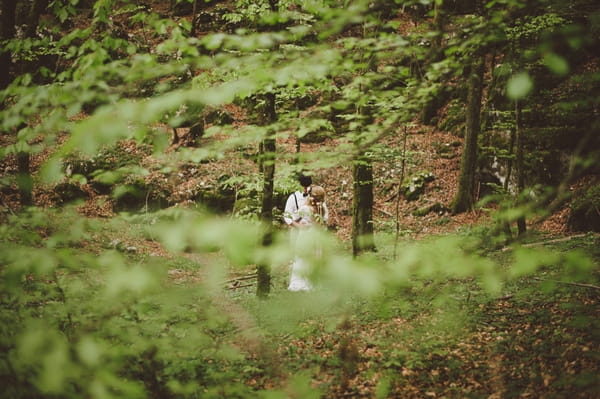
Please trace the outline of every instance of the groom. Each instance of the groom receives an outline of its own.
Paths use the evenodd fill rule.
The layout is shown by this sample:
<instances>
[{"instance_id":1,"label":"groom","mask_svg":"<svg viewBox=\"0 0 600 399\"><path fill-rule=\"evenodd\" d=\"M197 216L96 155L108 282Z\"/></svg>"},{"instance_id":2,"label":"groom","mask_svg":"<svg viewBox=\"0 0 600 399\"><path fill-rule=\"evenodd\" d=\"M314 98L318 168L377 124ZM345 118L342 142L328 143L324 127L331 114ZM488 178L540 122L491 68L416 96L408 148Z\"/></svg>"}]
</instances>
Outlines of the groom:
<instances>
[{"instance_id":1,"label":"groom","mask_svg":"<svg viewBox=\"0 0 600 399\"><path fill-rule=\"evenodd\" d=\"M302 187L302 191L296 191L289 196L286 202L284 213L284 220L287 226L292 227L297 227L301 218L299 214L299 210L306 202L311 190L312 180L311 176L305 175L301 175L297 178ZM323 218L326 223L329 215L328 213L328 209L325 203L323 203L323 212L324 210Z\"/></svg>"},{"instance_id":2,"label":"groom","mask_svg":"<svg viewBox=\"0 0 600 399\"><path fill-rule=\"evenodd\" d=\"M310 263L305 260L297 247L297 240L302 229L298 227L302 226L301 219L300 208L305 215L306 211L305 205L311 193L312 177L300 174L298 181L302 187L302 191L298 190L291 194L287 199L283 217L287 226L291 227L290 232L290 243L293 256L291 264L290 278L288 288L291 291L307 291L312 289L312 284L308 278L309 273L311 269ZM323 205L323 219L327 222L328 215L328 211L324 202ZM313 218L310 214L306 222L310 223Z\"/></svg>"},{"instance_id":3,"label":"groom","mask_svg":"<svg viewBox=\"0 0 600 399\"><path fill-rule=\"evenodd\" d=\"M312 179L310 176L300 175L298 179L299 182L302 187L303 191L296 191L289 196L286 202L284 213L284 222L290 227L297 227L300 220L299 210L305 203L310 192L310 187L312 184Z\"/></svg>"}]
</instances>

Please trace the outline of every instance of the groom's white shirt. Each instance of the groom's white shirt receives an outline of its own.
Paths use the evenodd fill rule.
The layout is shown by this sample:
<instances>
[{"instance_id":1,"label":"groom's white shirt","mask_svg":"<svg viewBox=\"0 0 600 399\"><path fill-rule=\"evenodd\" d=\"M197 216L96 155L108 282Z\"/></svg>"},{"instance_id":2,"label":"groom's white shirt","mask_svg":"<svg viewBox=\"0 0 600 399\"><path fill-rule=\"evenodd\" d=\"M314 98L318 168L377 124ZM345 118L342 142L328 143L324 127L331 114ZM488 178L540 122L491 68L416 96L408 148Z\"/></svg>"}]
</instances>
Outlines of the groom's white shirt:
<instances>
[{"instance_id":1,"label":"groom's white shirt","mask_svg":"<svg viewBox=\"0 0 600 399\"><path fill-rule=\"evenodd\" d=\"M308 197L304 197L302 191L297 191L290 195L287 200L286 203L283 216L286 224L291 225L293 221L298 219L299 215L299 210L305 203ZM329 214L328 209L326 203L323 203L323 219L327 223Z\"/></svg>"}]
</instances>

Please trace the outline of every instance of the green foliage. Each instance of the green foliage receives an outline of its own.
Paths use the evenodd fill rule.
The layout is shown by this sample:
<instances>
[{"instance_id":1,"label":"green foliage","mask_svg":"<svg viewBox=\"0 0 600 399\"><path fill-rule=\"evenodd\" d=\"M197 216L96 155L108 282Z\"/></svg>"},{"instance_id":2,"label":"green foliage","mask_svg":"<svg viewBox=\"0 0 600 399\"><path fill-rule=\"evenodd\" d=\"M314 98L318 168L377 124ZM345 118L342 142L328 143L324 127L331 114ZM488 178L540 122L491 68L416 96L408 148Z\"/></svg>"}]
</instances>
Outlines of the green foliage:
<instances>
[{"instance_id":1,"label":"green foliage","mask_svg":"<svg viewBox=\"0 0 600 399\"><path fill-rule=\"evenodd\" d=\"M569 224L574 230L583 230L600 231L600 214L597 209L600 209L600 185L592 185L574 199L570 205L571 209Z\"/></svg>"},{"instance_id":2,"label":"green foliage","mask_svg":"<svg viewBox=\"0 0 600 399\"><path fill-rule=\"evenodd\" d=\"M519 73L511 77L507 83L507 93L508 97L514 100L518 100L524 98L529 94L533 87L533 82L530 76L526 73Z\"/></svg>"},{"instance_id":3,"label":"green foliage","mask_svg":"<svg viewBox=\"0 0 600 399\"><path fill-rule=\"evenodd\" d=\"M380 245L380 253L351 258L341 243L324 231L314 241L302 243L318 290L301 298L283 290L292 253L287 234L276 232L272 247L261 246L264 229L256 220L262 176L229 173L212 188L238 197L233 215L219 216L177 206L155 213L124 215L109 221L82 218L70 207L51 209L26 208L15 214L3 214L0 234L0 380L7 397L119 398L172 397L322 397L335 382L315 388L308 383L325 370L340 378L349 361L330 355L345 337L338 327L349 315L392 333L373 339L363 347L381 349L384 356L371 366L387 375L378 384L376 397L392 396L411 379L424 394L445 378L465 381L460 370L469 365L468 377L485 382L486 371L469 363L456 338L474 327L469 320L488 317L479 311L505 292L518 292L532 278L552 279L535 288L537 305L559 292L557 280L597 285L597 261L579 250L562 253L526 247L497 251L507 240L497 225L539 211L533 204L501 206L495 224L418 242L402 241L400 258L389 260L390 245ZM510 101L532 96L542 81L530 66L542 61L554 75L568 77L573 69L561 52L537 45L566 24L564 18L550 13L516 24L509 18L523 3L516 1L488 1L486 17L456 17L438 59L424 40L438 35L425 24L400 35L396 21L386 20L382 2L279 2L280 13L267 12L269 3L242 1L224 18L240 29L191 37L191 23L158 15L133 2L95 1L89 28L71 30L66 23L78 2L51 2L60 34L7 41L2 47L13 54L12 82L1 94L2 159L19 152L51 154L39 173L45 180L101 183L114 189L113 195L122 199L151 190L140 157L155 153L154 171L179 171L183 162L194 165L227 156L226 151L253 148L271 131L298 138L317 131L338 136L339 148L324 146L287 166L285 157L278 158L276 190L280 202L296 187L290 172L343 164L362 151L387 169L381 181L396 182L401 162L415 166L420 153L373 145L412 119L447 86L460 85L468 60L489 46L522 43L495 74ZM200 149L169 149L163 122L175 127L209 107L218 107L265 92L277 93L277 109L290 111L270 126L212 127ZM258 302L249 291L221 289L232 273L251 271L256 264L272 265L277 283L272 300ZM578 333L590 310L573 295L563 302L574 308L568 327L542 340L552 349L579 337L597 345L597 337ZM592 392L596 387L589 374L576 372L555 383ZM323 332L335 338L319 343L329 350L326 360L293 340L309 343ZM463 124L462 102L454 100L446 125L450 131ZM514 361L523 354L515 348L499 343L489 349ZM433 177L423 172L407 191L411 195ZM520 373L509 388L518 396L528 378ZM541 308L529 322L558 321ZM522 347L537 349L524 335L496 335L517 339ZM129 154L122 140L134 140L144 151ZM532 369L534 386L544 386L543 369ZM543 365L566 354L557 350L539 358ZM274 390L272 382L287 374L296 375ZM394 324L400 317L415 323L407 330ZM572 48L578 48L585 34L572 34ZM597 239L587 238L582 248L597 248ZM593 205L597 190L582 196ZM432 5L430 1L413 1L405 6ZM288 355L289 365L281 361L277 348ZM504 319L490 318L512 333ZM459 397L456 388L438 396ZM578 104L561 103L566 113ZM320 111L310 114L299 112L314 106ZM523 317L517 307L508 316ZM176 118L178 109L192 114ZM124 20L133 28L123 31Z\"/></svg>"},{"instance_id":4,"label":"green foliage","mask_svg":"<svg viewBox=\"0 0 600 399\"><path fill-rule=\"evenodd\" d=\"M154 395L192 397L202 391L208 398L225 391L230 395L245 397L261 394L243 382L259 374L271 379L269 358L256 360L235 342L259 328L265 339L279 340L282 334L310 339L324 330L332 332L343 315L354 314L363 323L414 317L419 322L400 337L379 338L370 344L383 349L382 369L421 373L427 370L446 369L451 380L462 374L464 358L453 356L449 348L464 334L468 317L461 309L473 297L480 301L503 292L505 283L513 284L540 273L559 273L572 281L589 281L597 264L579 251L559 255L543 249L515 248L510 260L481 257L477 251L481 244L477 231L463 237L442 237L417 243L403 242L400 259L391 262L375 256L354 260L340 252L332 238L324 235L320 238L324 259L310 258L316 265L314 276L320 288L298 302L298 297L276 290L271 302L258 301L252 293L230 294L219 288L229 265L244 269L258 260L269 258L274 265L284 265L290 256L286 237L281 236L267 253L257 245L259 226L175 208L168 211L114 219L110 225L100 221L92 222L73 213L33 210L12 218L2 226L2 289L0 314L7 327L1 330L7 368L1 370L3 381L9 381L14 397L58 395L75 398L78 392L88 392L91 397L144 397ZM169 257L149 256L142 248L158 239L171 251ZM297 357L288 367L308 366L317 359ZM239 320L240 311L256 323L255 327ZM237 297L241 302L233 307L226 302ZM193 258L183 258L180 251L191 251ZM297 393L304 389L291 383L289 388ZM328 367L343 367L334 358ZM287 271L283 269L275 274L286 279ZM423 379L423 384L435 384L435 380ZM116 233L123 243L112 242Z\"/></svg>"},{"instance_id":5,"label":"green foliage","mask_svg":"<svg viewBox=\"0 0 600 399\"><path fill-rule=\"evenodd\" d=\"M566 19L555 13L549 13L542 15L529 17L524 21L517 21L507 32L508 39L516 41L523 40L539 40L542 35L548 34L567 23Z\"/></svg>"},{"instance_id":6,"label":"green foliage","mask_svg":"<svg viewBox=\"0 0 600 399\"><path fill-rule=\"evenodd\" d=\"M454 99L450 102L448 111L446 114L445 118L442 122L438 124L439 129L452 132L458 136L461 136L465 133L463 128L465 120L464 109L464 101Z\"/></svg>"},{"instance_id":7,"label":"green foliage","mask_svg":"<svg viewBox=\"0 0 600 399\"><path fill-rule=\"evenodd\" d=\"M265 0L258 1L238 0L236 2L236 12L224 14L223 18L229 22L238 23L243 21L253 23L262 18L266 19L265 14L271 12L269 2Z\"/></svg>"},{"instance_id":8,"label":"green foliage","mask_svg":"<svg viewBox=\"0 0 600 399\"><path fill-rule=\"evenodd\" d=\"M431 172L421 172L408 178L408 182L404 183L402 187L404 196L408 201L412 201L418 199L420 195L424 192L426 184L436 179Z\"/></svg>"}]
</instances>

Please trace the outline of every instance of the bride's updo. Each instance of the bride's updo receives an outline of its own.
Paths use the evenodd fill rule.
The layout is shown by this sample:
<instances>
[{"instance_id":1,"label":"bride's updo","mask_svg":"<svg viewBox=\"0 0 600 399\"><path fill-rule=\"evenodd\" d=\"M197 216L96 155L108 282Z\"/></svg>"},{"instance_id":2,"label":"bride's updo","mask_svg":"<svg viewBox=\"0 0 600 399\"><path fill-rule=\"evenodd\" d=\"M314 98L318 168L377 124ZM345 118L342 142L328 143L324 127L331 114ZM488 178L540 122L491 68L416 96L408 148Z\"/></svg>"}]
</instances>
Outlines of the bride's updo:
<instances>
[{"instance_id":1,"label":"bride's updo","mask_svg":"<svg viewBox=\"0 0 600 399\"><path fill-rule=\"evenodd\" d=\"M315 214L319 216L318 219L321 222L323 222L324 212L323 204L325 200L325 190L320 186L312 186L310 189L310 204L313 208Z\"/></svg>"}]
</instances>

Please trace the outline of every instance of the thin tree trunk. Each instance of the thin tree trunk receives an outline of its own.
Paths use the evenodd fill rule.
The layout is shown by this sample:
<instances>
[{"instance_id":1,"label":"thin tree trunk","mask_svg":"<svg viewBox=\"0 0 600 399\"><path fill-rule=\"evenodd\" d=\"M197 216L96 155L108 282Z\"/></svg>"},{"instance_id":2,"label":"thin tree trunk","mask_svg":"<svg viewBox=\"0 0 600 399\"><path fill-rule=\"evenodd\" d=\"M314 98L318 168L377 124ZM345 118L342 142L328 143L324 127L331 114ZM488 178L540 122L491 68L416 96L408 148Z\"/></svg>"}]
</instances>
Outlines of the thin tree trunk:
<instances>
[{"instance_id":1,"label":"thin tree trunk","mask_svg":"<svg viewBox=\"0 0 600 399\"><path fill-rule=\"evenodd\" d=\"M508 148L510 158L508 159L507 164L507 169L506 178L503 187L504 191L508 192L508 191L510 184L510 180L512 177L513 162L512 157L514 152L515 140L515 129L511 129L511 132L509 144L509 150Z\"/></svg>"},{"instance_id":2,"label":"thin tree trunk","mask_svg":"<svg viewBox=\"0 0 600 399\"><path fill-rule=\"evenodd\" d=\"M17 1L9 0L2 0L1 28L0 35L1 33L0 41L9 40L13 38L15 34L16 5ZM11 60L10 52L2 52L0 55L0 70L2 71L0 74L0 90L6 88L11 82L10 72L12 63Z\"/></svg>"},{"instance_id":3,"label":"thin tree trunk","mask_svg":"<svg viewBox=\"0 0 600 399\"><path fill-rule=\"evenodd\" d=\"M353 184L354 186L352 220L352 238L353 256L357 256L362 252L375 250L372 213L373 205L373 176L372 161L369 156L363 153L358 156L353 165Z\"/></svg>"},{"instance_id":4,"label":"thin tree trunk","mask_svg":"<svg viewBox=\"0 0 600 399\"><path fill-rule=\"evenodd\" d=\"M34 0L30 10L28 21L28 25L26 31L26 36L31 37L35 36L36 31L39 24L39 19L43 12L47 9L50 0Z\"/></svg>"},{"instance_id":5,"label":"thin tree trunk","mask_svg":"<svg viewBox=\"0 0 600 399\"><path fill-rule=\"evenodd\" d=\"M406 158L406 153L407 139L408 133L406 125L404 127L402 157L400 174L397 193L396 195L395 210L396 227L395 236L393 255L393 259L395 260L397 255L397 246L399 238L400 232L400 202L402 195L402 189L405 172Z\"/></svg>"},{"instance_id":6,"label":"thin tree trunk","mask_svg":"<svg viewBox=\"0 0 600 399\"><path fill-rule=\"evenodd\" d=\"M473 209L474 201L475 176L477 164L477 154L478 146L477 142L480 130L480 120L482 93L483 86L484 60L483 55L475 55L468 80L468 88L466 118L465 139L464 147L462 156L458 190L451 207L453 214L465 212Z\"/></svg>"},{"instance_id":7,"label":"thin tree trunk","mask_svg":"<svg viewBox=\"0 0 600 399\"><path fill-rule=\"evenodd\" d=\"M516 154L517 183L517 192L519 196L523 195L523 191L525 187L523 149L523 142L522 131L520 126L521 114L521 105L517 100L515 103L515 126ZM521 236L526 233L526 223L525 216L521 216L517 219L518 235ZM519 204L522 201L518 201Z\"/></svg>"},{"instance_id":8,"label":"thin tree trunk","mask_svg":"<svg viewBox=\"0 0 600 399\"><path fill-rule=\"evenodd\" d=\"M16 154L17 162L17 184L20 196L20 202L21 206L31 206L33 203L33 181L30 168L30 153L21 151ZM17 1L12 1L2 0L2 30L3 38L9 39L14 37L15 31L16 5ZM40 16L48 6L48 0L34 0L28 15L27 26L25 33L26 37L34 37L39 23ZM2 75L7 75L3 78L1 88L5 88L10 82L10 77L8 74L11 61L9 54L7 59L4 58L5 54L2 54L2 62L6 69L4 69ZM24 123L17 131L27 127Z\"/></svg>"},{"instance_id":9,"label":"thin tree trunk","mask_svg":"<svg viewBox=\"0 0 600 399\"><path fill-rule=\"evenodd\" d=\"M271 245L273 234L273 217L272 213L273 205L276 141L271 128L268 128L269 132L267 136L263 141L261 147L261 154L259 160L263 174L263 191L261 211L261 219L265 227L265 231L262 240L262 246L267 247ZM267 93L259 97L258 111L261 125L267 126L276 121L275 100L275 93ZM257 265L257 296L260 298L265 298L270 294L271 278L271 269L269 264L265 262Z\"/></svg>"},{"instance_id":10,"label":"thin tree trunk","mask_svg":"<svg viewBox=\"0 0 600 399\"><path fill-rule=\"evenodd\" d=\"M193 6L192 17L192 21L190 33L190 36L193 37L195 36L197 19L197 6L198 0L194 0Z\"/></svg>"},{"instance_id":11,"label":"thin tree trunk","mask_svg":"<svg viewBox=\"0 0 600 399\"><path fill-rule=\"evenodd\" d=\"M366 154L365 150L359 150L353 163L353 196L352 219L352 242L353 256L355 257L364 252L369 251L375 251L373 224L373 206L374 202L373 189L373 169L371 157ZM373 111L372 105L364 105L356 110L362 117L363 126L368 126L374 122ZM355 143L357 148L360 148L360 137ZM362 88L365 92L367 88Z\"/></svg>"},{"instance_id":12,"label":"thin tree trunk","mask_svg":"<svg viewBox=\"0 0 600 399\"><path fill-rule=\"evenodd\" d=\"M21 206L31 206L33 203L33 194L32 196L33 182L32 177L30 171L30 154L27 152L18 152L16 156L17 158L18 171L17 178L17 183L20 196L20 202Z\"/></svg>"},{"instance_id":13,"label":"thin tree trunk","mask_svg":"<svg viewBox=\"0 0 600 399\"><path fill-rule=\"evenodd\" d=\"M440 59L442 55L442 40L445 29L446 21L446 12L443 0L439 0L434 3L434 14L433 23L436 30L436 35L433 40L433 46L432 46L434 55L433 60L435 61Z\"/></svg>"}]
</instances>

